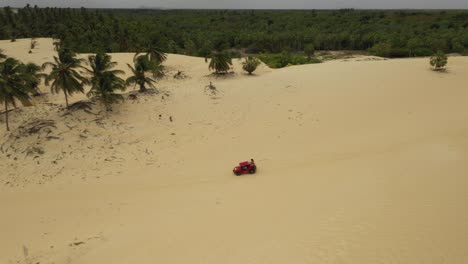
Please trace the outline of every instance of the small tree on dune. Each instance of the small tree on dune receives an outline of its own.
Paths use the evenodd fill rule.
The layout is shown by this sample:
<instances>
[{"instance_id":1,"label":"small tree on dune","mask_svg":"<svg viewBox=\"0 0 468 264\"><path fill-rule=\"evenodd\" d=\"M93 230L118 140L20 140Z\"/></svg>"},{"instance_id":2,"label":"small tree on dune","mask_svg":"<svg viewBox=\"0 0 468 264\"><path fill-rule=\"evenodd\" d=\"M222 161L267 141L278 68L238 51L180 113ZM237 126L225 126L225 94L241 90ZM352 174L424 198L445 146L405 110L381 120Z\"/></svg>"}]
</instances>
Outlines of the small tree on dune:
<instances>
[{"instance_id":1,"label":"small tree on dune","mask_svg":"<svg viewBox=\"0 0 468 264\"><path fill-rule=\"evenodd\" d=\"M232 60L228 53L226 52L216 52L211 54L211 59L209 65L209 69L215 71L215 74L220 74L227 73L230 68L230 65L232 65Z\"/></svg>"},{"instance_id":2,"label":"small tree on dune","mask_svg":"<svg viewBox=\"0 0 468 264\"><path fill-rule=\"evenodd\" d=\"M439 50L439 51L430 58L430 65L435 68L434 69L435 71L439 71L444 69L448 62L448 59L445 53L444 52Z\"/></svg>"},{"instance_id":3,"label":"small tree on dune","mask_svg":"<svg viewBox=\"0 0 468 264\"><path fill-rule=\"evenodd\" d=\"M241 64L243 64L243 68L250 76L255 71L260 64L260 61L255 57L250 56L245 59L245 61Z\"/></svg>"},{"instance_id":4,"label":"small tree on dune","mask_svg":"<svg viewBox=\"0 0 468 264\"><path fill-rule=\"evenodd\" d=\"M37 41L33 38L31 39L30 48L31 50L35 48L37 45Z\"/></svg>"},{"instance_id":5,"label":"small tree on dune","mask_svg":"<svg viewBox=\"0 0 468 264\"><path fill-rule=\"evenodd\" d=\"M156 80L148 76L148 72L154 76L155 67L159 65L150 61L146 55L142 55L134 59L134 66L127 64L131 71L133 75L127 78L126 83L128 85L139 85L139 92L146 92L147 90L146 85L151 86L149 87L155 88L154 84L156 83Z\"/></svg>"},{"instance_id":6,"label":"small tree on dune","mask_svg":"<svg viewBox=\"0 0 468 264\"><path fill-rule=\"evenodd\" d=\"M30 95L31 91L32 93L31 87L27 85L30 81L31 77L26 71L26 66L15 59L11 58L7 58L6 60L0 63L0 99L4 105L5 109L6 128L8 132L10 130L9 125L8 106L11 105L16 108L17 106L17 100L21 102L24 105L28 106L32 105Z\"/></svg>"},{"instance_id":7,"label":"small tree on dune","mask_svg":"<svg viewBox=\"0 0 468 264\"><path fill-rule=\"evenodd\" d=\"M83 59L78 59L74 53L67 49L63 49L59 51L58 57L54 56L54 62L47 62L42 65L42 70L46 69L47 67L51 67L52 69L50 73L45 79L45 84L48 85L50 84L52 93L57 93L61 91L64 93L67 109L69 107L68 96L71 96L75 93L79 92L84 93L84 85L88 83L88 80L79 73L78 70L79 68L86 69L81 66Z\"/></svg>"},{"instance_id":8,"label":"small tree on dune","mask_svg":"<svg viewBox=\"0 0 468 264\"><path fill-rule=\"evenodd\" d=\"M94 56L93 55L88 57L88 60L91 67L88 71L91 76L90 80L91 88L87 95L89 97L94 97L101 101L105 106L107 111L111 111L111 104L116 103L123 100L123 95L114 93L117 90L124 91L126 88L125 81L117 76L125 72L118 70L111 70L116 66L117 62L111 62L111 55L99 53Z\"/></svg>"}]
</instances>

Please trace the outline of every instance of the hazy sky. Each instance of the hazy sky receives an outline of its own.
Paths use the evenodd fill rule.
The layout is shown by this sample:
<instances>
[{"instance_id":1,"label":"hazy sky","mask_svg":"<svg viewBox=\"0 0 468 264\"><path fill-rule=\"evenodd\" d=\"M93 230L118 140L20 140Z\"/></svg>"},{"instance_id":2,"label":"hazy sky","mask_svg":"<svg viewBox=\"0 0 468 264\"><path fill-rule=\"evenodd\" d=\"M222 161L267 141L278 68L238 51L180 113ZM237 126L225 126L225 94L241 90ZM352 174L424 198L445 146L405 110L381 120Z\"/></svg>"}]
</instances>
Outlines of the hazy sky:
<instances>
[{"instance_id":1,"label":"hazy sky","mask_svg":"<svg viewBox=\"0 0 468 264\"><path fill-rule=\"evenodd\" d=\"M22 7L28 3L32 5L37 5L41 7L48 6L71 7L81 7L81 6L93 8L99 7L112 8L138 8L142 7L163 8L195 8L204 9L208 8L223 9L326 9L349 8L372 9L468 9L468 0L28 0L0 0L0 6L5 6Z\"/></svg>"}]
</instances>

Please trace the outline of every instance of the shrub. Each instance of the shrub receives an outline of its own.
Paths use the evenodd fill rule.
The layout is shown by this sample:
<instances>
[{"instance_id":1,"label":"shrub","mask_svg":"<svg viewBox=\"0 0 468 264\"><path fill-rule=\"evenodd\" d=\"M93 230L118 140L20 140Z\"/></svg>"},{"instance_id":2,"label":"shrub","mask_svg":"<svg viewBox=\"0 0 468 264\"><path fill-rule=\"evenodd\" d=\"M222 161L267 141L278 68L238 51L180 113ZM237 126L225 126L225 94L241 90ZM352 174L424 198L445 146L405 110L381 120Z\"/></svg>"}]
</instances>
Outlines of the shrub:
<instances>
[{"instance_id":1,"label":"shrub","mask_svg":"<svg viewBox=\"0 0 468 264\"><path fill-rule=\"evenodd\" d=\"M446 55L443 51L438 51L437 53L430 57L430 64L433 68L434 66L434 70L438 71L443 69L447 64L448 63L448 59Z\"/></svg>"},{"instance_id":2,"label":"shrub","mask_svg":"<svg viewBox=\"0 0 468 264\"><path fill-rule=\"evenodd\" d=\"M35 48L37 45L37 41L33 39L31 39L30 48L31 50Z\"/></svg>"},{"instance_id":3,"label":"shrub","mask_svg":"<svg viewBox=\"0 0 468 264\"><path fill-rule=\"evenodd\" d=\"M296 54L291 54L287 52L284 52L280 54L261 54L257 57L271 68L281 68L285 67L289 65L299 65L308 64L321 63L322 61L314 57L310 59L302 55Z\"/></svg>"},{"instance_id":4,"label":"shrub","mask_svg":"<svg viewBox=\"0 0 468 264\"><path fill-rule=\"evenodd\" d=\"M392 48L391 44L387 43L377 43L379 44L375 44L371 49L370 47L369 52L373 54L374 55L382 57L389 57Z\"/></svg>"},{"instance_id":5,"label":"shrub","mask_svg":"<svg viewBox=\"0 0 468 264\"><path fill-rule=\"evenodd\" d=\"M243 69L250 75L253 73L260 64L260 62L256 57L248 56L243 63Z\"/></svg>"},{"instance_id":6,"label":"shrub","mask_svg":"<svg viewBox=\"0 0 468 264\"><path fill-rule=\"evenodd\" d=\"M313 44L310 44L306 45L304 49L304 53L306 54L309 59L311 59L312 55L314 55L315 51L315 46Z\"/></svg>"},{"instance_id":7,"label":"shrub","mask_svg":"<svg viewBox=\"0 0 468 264\"><path fill-rule=\"evenodd\" d=\"M394 47L388 43L378 43L368 50L374 55L381 57L392 58L399 58L408 57L410 53L412 53L416 56L419 56L415 54L421 51L419 50L422 48L415 48L414 50L408 49L410 48ZM426 50L430 52L429 55L433 53L428 49Z\"/></svg>"}]
</instances>

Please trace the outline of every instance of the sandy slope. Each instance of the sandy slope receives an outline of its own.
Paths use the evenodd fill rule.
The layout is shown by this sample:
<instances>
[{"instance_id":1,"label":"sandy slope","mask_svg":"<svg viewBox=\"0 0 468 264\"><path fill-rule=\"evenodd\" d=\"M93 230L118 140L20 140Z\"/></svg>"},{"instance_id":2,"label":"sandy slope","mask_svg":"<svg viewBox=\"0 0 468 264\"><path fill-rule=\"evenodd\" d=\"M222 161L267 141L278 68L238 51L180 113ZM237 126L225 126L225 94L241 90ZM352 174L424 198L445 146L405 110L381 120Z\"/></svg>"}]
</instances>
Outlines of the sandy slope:
<instances>
[{"instance_id":1,"label":"sandy slope","mask_svg":"<svg viewBox=\"0 0 468 264\"><path fill-rule=\"evenodd\" d=\"M97 104L89 113L79 110L67 115L61 108L63 99L61 94L38 99L35 107L18 109L12 112L12 134L4 134L4 122L0 122L0 130L4 153L0 153L0 263L341 263L468 263L468 214L466 210L468 181L468 57L451 57L447 74L429 71L427 59L414 59L375 61L338 61L274 70L262 66L256 76L241 75L239 63L235 63L236 74L225 78L210 78L204 60L171 54L167 63L169 76L158 84L161 94L141 96L115 107L114 112L106 116ZM53 54L50 40L40 39L38 49L27 55L28 39L12 43L1 41L0 46L8 55L38 63L50 59ZM236 177L230 172L235 163L253 157L260 169L255 176ZM21 136L18 127L35 119L53 120L56 128L46 128L33 135ZM113 58L123 70L133 54L114 54ZM179 69L191 77L179 81L170 77ZM214 96L204 88L211 80L218 89Z\"/></svg>"}]
</instances>

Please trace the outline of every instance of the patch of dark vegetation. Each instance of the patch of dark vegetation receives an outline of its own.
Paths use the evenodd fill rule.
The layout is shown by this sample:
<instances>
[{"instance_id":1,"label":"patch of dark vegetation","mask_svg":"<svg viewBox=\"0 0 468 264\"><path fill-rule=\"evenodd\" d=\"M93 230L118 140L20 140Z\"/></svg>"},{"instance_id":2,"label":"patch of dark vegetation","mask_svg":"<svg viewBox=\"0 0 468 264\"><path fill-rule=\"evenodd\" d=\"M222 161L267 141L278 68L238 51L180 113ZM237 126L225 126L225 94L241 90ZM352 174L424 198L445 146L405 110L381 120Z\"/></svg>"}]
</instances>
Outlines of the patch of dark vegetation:
<instances>
[{"instance_id":1,"label":"patch of dark vegetation","mask_svg":"<svg viewBox=\"0 0 468 264\"><path fill-rule=\"evenodd\" d=\"M62 45L81 53L112 52L133 52L140 51L150 43L158 47L164 52L206 57L215 50L227 50L233 59L243 54L278 54L286 50L308 53L311 47L318 51L331 50L370 50L375 55L387 57L399 57L428 56L440 50L446 53L466 54L468 47L468 10L356 10L352 9L334 10L170 10L156 10L142 9L134 10L114 9L98 10L59 8L41 8L28 6L16 10L6 7L0 10L0 19L3 29L0 33L0 39L8 39L14 41L18 38L25 38L39 36L60 39ZM31 51L36 46L31 41Z\"/></svg>"},{"instance_id":2,"label":"patch of dark vegetation","mask_svg":"<svg viewBox=\"0 0 468 264\"><path fill-rule=\"evenodd\" d=\"M321 60L315 57L311 57L309 58L301 54L293 54L288 52L284 52L279 54L259 54L258 57L261 61L268 65L271 68L282 68L287 66L296 65L313 64L322 62Z\"/></svg>"}]
</instances>

